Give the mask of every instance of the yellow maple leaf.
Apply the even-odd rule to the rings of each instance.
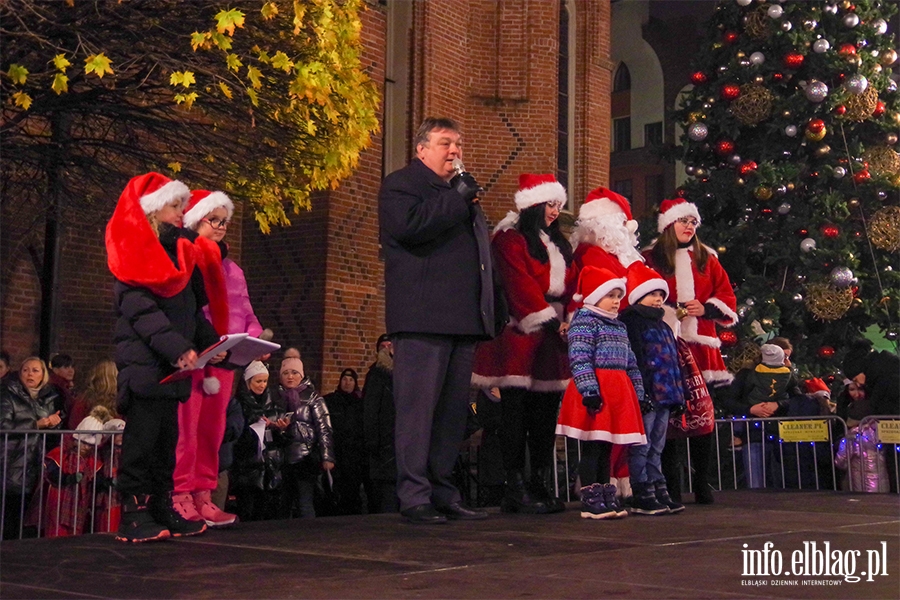
[[[25,84],[29,72],[24,66],[16,64],[11,64],[8,70],[7,74],[14,84],[19,85]]]
[[[191,34],[191,45],[193,50],[195,51],[199,48],[208,46],[209,33],[203,32],[205,33],[195,32]]]
[[[272,66],[285,72],[290,72],[294,65],[294,63],[283,51],[278,51],[275,55],[272,60]]]
[[[177,174],[177,173],[181,172],[182,168],[182,166],[180,162],[171,162],[167,164],[167,166],[172,172]]]
[[[219,33],[223,33],[227,32],[232,37],[234,34],[235,27],[243,27],[244,21],[244,13],[236,9],[220,11],[215,17],[217,22],[217,30]]]
[[[53,62],[56,69],[60,71],[64,71],[66,67],[70,66],[71,64],[65,57],[63,54],[58,54],[53,58]]]
[[[219,82],[219,87],[223,94],[223,95],[229,99],[232,99],[233,97],[232,91],[230,89],[228,85],[223,82]]]
[[[198,96],[195,92],[192,92],[188,94],[176,94],[174,98],[177,104],[184,104],[186,108],[191,109],[194,102]]]
[[[277,5],[273,2],[265,2],[261,10],[261,14],[265,20],[269,20],[275,17],[279,13]]]
[[[111,67],[111,60],[102,53],[99,54],[90,56],[85,61],[85,73],[88,74],[94,73],[101,79],[105,73],[113,74],[114,72]]]
[[[243,64],[238,56],[234,54],[228,54],[226,58],[226,64],[229,70],[237,72]]]
[[[247,90],[246,89],[248,97],[251,99],[251,103],[255,106],[259,106],[258,100],[258,96],[255,90],[249,88]]]
[[[196,81],[193,72],[189,71],[180,72],[176,71],[171,74],[170,79],[170,85],[181,85],[186,88],[195,83]]]
[[[261,72],[253,66],[249,66],[247,71],[247,75],[251,82],[254,88],[258,89],[262,87],[261,78]]]
[[[54,77],[51,87],[52,90],[58,94],[58,95],[68,91],[68,85],[67,87],[68,77],[63,73],[57,73]]]
[[[26,93],[21,91],[16,93],[12,96],[15,100],[15,105],[23,108],[28,111],[32,103],[32,98]]]

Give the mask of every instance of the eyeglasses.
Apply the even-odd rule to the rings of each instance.
[[[221,219],[217,218],[209,219],[203,218],[202,221],[209,223],[212,228],[217,229],[223,229],[229,227],[230,221],[226,219]]]
[[[696,229],[700,227],[700,221],[694,218],[690,217],[681,217],[675,221],[684,226],[690,226]]]

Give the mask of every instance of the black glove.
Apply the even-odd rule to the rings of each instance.
[[[686,404],[680,404],[670,407],[670,417],[678,417],[682,416],[685,412],[686,408]]]
[[[583,405],[590,411],[599,412],[602,406],[602,399],[598,391],[598,395],[593,395],[583,396],[582,401]]]
[[[651,401],[646,399],[639,402],[640,411],[642,415],[646,415],[653,412],[654,408]]]
[[[561,324],[560,320],[554,317],[548,321],[543,323],[542,326],[548,333],[558,333]]]
[[[467,202],[471,202],[477,195],[481,188],[473,176],[469,172],[464,172],[457,175],[451,179],[450,184],[462,197]]]

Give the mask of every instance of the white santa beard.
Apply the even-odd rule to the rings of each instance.
[[[622,223],[623,215],[609,215],[604,217],[581,221],[572,236],[572,246],[577,247],[579,243],[583,242],[592,244],[617,257],[621,264],[626,267],[636,261],[644,261],[636,248],[638,241],[636,234],[629,231]]]

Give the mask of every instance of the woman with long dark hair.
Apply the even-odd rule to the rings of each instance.
[[[502,418],[500,433],[507,480],[501,508],[504,512],[549,513],[563,510],[563,503],[547,490],[553,458],[556,419],[562,395],[570,377],[566,340],[567,327],[565,309],[574,293],[577,277],[572,248],[559,229],[559,211],[566,201],[566,190],[550,175],[522,174],[515,200],[518,212],[511,212],[495,228],[492,246],[496,265],[504,284],[511,320],[499,337],[478,346],[473,371],[473,384],[485,389],[500,387]],[[530,477],[525,476],[526,448],[531,469]]]

